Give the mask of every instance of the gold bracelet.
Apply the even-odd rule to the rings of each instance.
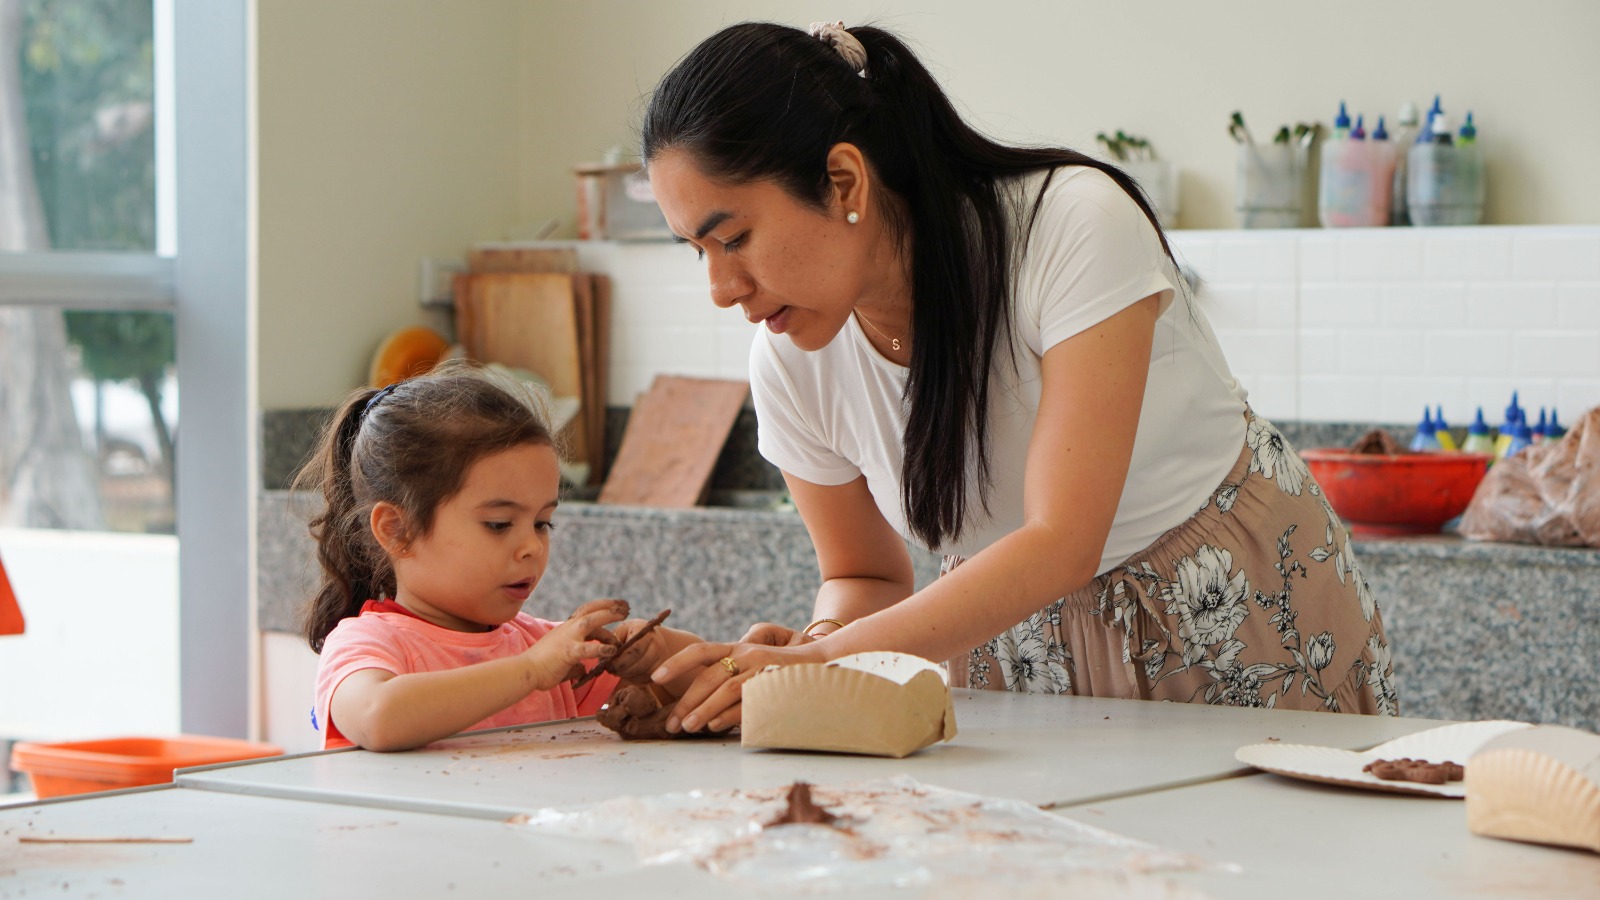
[[[826,624],[832,624],[840,628],[844,627],[845,623],[839,620],[832,618],[823,618],[812,622],[803,629],[801,633],[805,636],[812,636],[812,630],[821,625]],[[826,636],[826,634],[817,636]],[[832,634],[831,630],[828,634]]]

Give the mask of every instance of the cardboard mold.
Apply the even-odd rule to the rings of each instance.
[[[1469,830],[1477,835],[1587,849],[1600,854],[1600,735],[1561,726],[1542,725],[1516,731],[1488,741],[1470,760],[1466,768],[1466,811]]]
[[[749,680],[743,687],[742,747],[837,752],[901,758],[956,734],[956,722],[944,669],[922,658],[900,653],[873,652],[853,655],[824,664],[803,664],[770,669]]]

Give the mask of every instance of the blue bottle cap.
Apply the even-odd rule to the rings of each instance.
[[[1435,117],[1441,113],[1440,96],[1436,94],[1432,105],[1425,117],[1424,127],[1419,130],[1416,139],[1416,143],[1421,144],[1428,143],[1433,139]]]
[[[1381,114],[1375,128],[1371,136],[1374,141],[1388,141],[1389,135],[1385,128],[1385,122],[1384,118]]]
[[[1436,426],[1429,408],[1425,406],[1423,416],[1417,427],[1418,432],[1424,434],[1432,434],[1436,433]]]
[[[1541,406],[1537,423],[1532,430],[1532,434],[1543,436],[1548,434],[1547,414],[1545,408]]]
[[[1472,435],[1488,435],[1489,429],[1483,415],[1482,407],[1481,406],[1476,409],[1476,415],[1474,420],[1468,428],[1468,433]]]
[[[1522,411],[1519,405],[1518,398],[1518,392],[1514,391],[1510,403],[1505,411],[1505,421],[1507,425],[1513,425],[1521,416]]]
[[[1351,137],[1356,140],[1363,140],[1367,137],[1364,127],[1364,119],[1362,114],[1358,114],[1354,128],[1351,133]]]
[[[1345,102],[1341,100],[1338,114],[1334,124],[1336,129],[1348,129],[1351,123],[1346,111]]]
[[[1476,130],[1472,112],[1468,111],[1464,122],[1459,131],[1459,136],[1464,139],[1470,140],[1475,138],[1476,134]]]
[[[1552,407],[1549,422],[1547,426],[1547,436],[1557,438],[1564,436],[1568,430],[1558,421],[1558,414],[1555,407]]]
[[[1443,413],[1442,404],[1439,404],[1436,408],[1435,421],[1436,427],[1440,430],[1448,430],[1449,427]]]

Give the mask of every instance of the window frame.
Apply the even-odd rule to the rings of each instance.
[[[158,58],[167,39],[172,69],[172,199],[176,254],[53,252],[0,254],[0,304],[80,310],[171,312],[177,329],[176,367],[180,392],[181,425],[176,435],[175,496],[179,567],[179,718],[182,731],[191,734],[250,738],[259,719],[256,684],[258,655],[254,633],[257,493],[259,486],[255,321],[255,0],[156,0]]]

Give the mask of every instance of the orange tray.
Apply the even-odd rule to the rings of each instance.
[[[172,782],[175,769],[282,755],[280,746],[219,737],[181,735],[174,737],[129,737],[61,743],[17,743],[12,750],[11,769],[28,774],[38,797],[43,798]]]

